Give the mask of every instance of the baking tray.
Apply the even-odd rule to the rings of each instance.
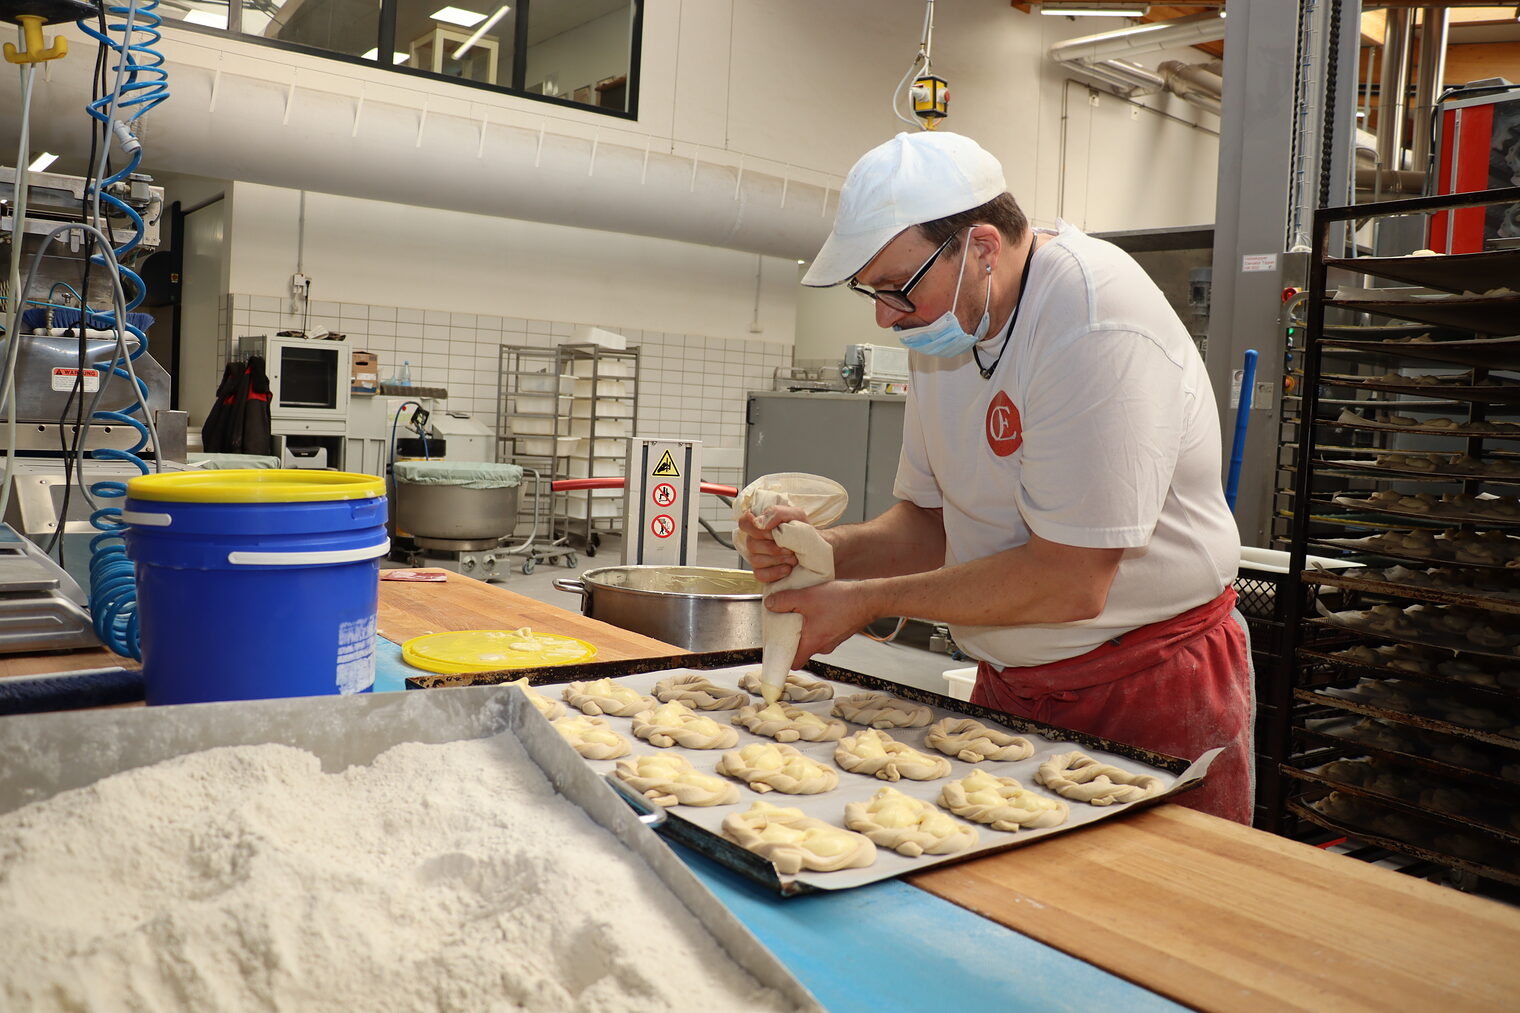
[[[1420,256],[1327,258],[1325,266],[1456,293],[1486,291],[1514,285],[1520,274],[1520,250],[1496,250],[1484,252],[1435,256]]]
[[[792,796],[777,792],[757,793],[740,783],[741,801],[724,807],[672,807],[658,830],[783,895],[851,888],[1024,845],[1165,800],[1199,785],[1218,750],[1213,750],[1193,762],[1024,719],[940,695],[869,677],[813,660],[805,669],[811,676],[833,683],[837,693],[877,689],[930,707],[938,718],[964,715],[1026,735],[1036,751],[1024,761],[969,764],[948,756],[952,771],[947,777],[925,782],[902,780],[889,784],[904,793],[933,803],[945,781],[962,777],[979,767],[998,776],[1012,776],[1035,793],[1059,798],[1033,781],[1033,774],[1044,758],[1075,748],[1127,770],[1157,775],[1167,783],[1166,793],[1137,803],[1100,807],[1071,801],[1067,823],[1047,829],[1001,832],[975,823],[981,838],[977,847],[951,855],[908,858],[878,846],[876,861],[868,868],[825,873],[806,871],[793,876],[780,876],[769,862],[727,841],[719,832],[724,815],[747,810],[755,800],[800,809],[806,814],[842,828],[845,803],[866,800],[888,781],[844,771],[832,760],[836,743],[790,743],[806,755],[825,762],[840,773],[840,787],[818,796]],[[634,664],[641,671],[627,672],[628,662],[591,663],[572,676],[562,667],[474,676],[497,681],[525,676],[554,700],[553,686],[577,679],[610,677],[646,695],[660,679],[698,670],[720,686],[736,687],[740,676],[760,664],[760,650],[678,656]],[[661,749],[633,736],[631,718],[605,718],[631,744],[631,755],[680,752],[699,770],[710,774],[725,750]],[[924,745],[926,727],[887,730],[892,737],[931,755],[942,755]],[[776,741],[735,726],[742,745]],[[605,775],[615,768],[616,760],[584,761],[590,769]],[[795,705],[827,717],[833,700]],[[723,723],[734,711],[701,712]],[[422,686],[436,677],[423,676],[407,680],[410,686]],[[851,735],[862,726],[849,724]]]
[[[1470,728],[1440,719],[1328,695],[1309,689],[1294,689],[1293,694],[1296,699],[1369,717],[1478,742],[1520,750],[1520,740],[1492,732]]]
[[[1520,383],[1486,384],[1456,383],[1422,384],[1387,381],[1368,377],[1339,374],[1321,374],[1320,381],[1323,385],[1348,387],[1423,398],[1444,397],[1464,402],[1511,405],[1520,404]],[[1376,401],[1367,403],[1413,407],[1422,407],[1428,403],[1423,401]],[[1451,403],[1436,401],[1428,404],[1440,404]]]
[[[1491,515],[1456,512],[1415,511],[1371,502],[1366,498],[1341,494],[1333,496],[1328,504],[1321,500],[1314,501],[1320,506],[1339,506],[1362,512],[1399,518],[1422,519],[1461,525],[1475,525],[1493,528],[1505,528],[1520,527],[1520,517],[1504,518]],[[1444,508],[1450,504],[1440,504]]]
[[[1410,679],[1435,686],[1470,693],[1475,701],[1514,707],[1520,704],[1520,692],[1499,687],[1488,687],[1476,685],[1433,671],[1415,671],[1370,664],[1341,656],[1332,652],[1300,647],[1299,655],[1337,666],[1353,674],[1392,679]]]
[[[1339,289],[1337,294],[1324,300],[1325,306],[1338,306],[1352,311],[1376,314],[1400,320],[1417,321],[1495,335],[1513,335],[1520,327],[1520,294],[1509,292],[1504,294],[1436,295],[1413,293],[1398,294],[1396,290],[1374,289]]]
[[[1510,591],[1480,588],[1463,588],[1394,582],[1378,576],[1345,576],[1338,572],[1310,569],[1302,573],[1302,579],[1307,583],[1419,600],[1442,604],[1469,605],[1498,612],[1520,614],[1520,588]]]
[[[1327,465],[1331,467],[1369,473],[1369,481],[1372,475],[1380,476],[1390,480],[1408,481],[1471,482],[1491,484],[1520,485],[1520,476],[1497,476],[1458,470],[1449,466],[1447,470],[1423,471],[1379,465],[1370,460],[1348,459],[1331,459],[1318,456],[1315,465]],[[1336,448],[1340,450],[1359,450],[1373,454],[1400,453],[1447,453],[1442,451],[1393,450],[1369,447],[1365,448]],[[1455,452],[1448,455],[1452,460],[1461,455]],[[1514,458],[1504,455],[1506,461]]]
[[[1325,337],[1321,343],[1330,347],[1388,357],[1473,366],[1499,370],[1520,369],[1520,337],[1477,338],[1423,342],[1359,340]]]
[[[278,743],[308,750],[319,757],[326,771],[370,762],[383,751],[405,741],[435,744],[511,732],[561,795],[577,805],[650,867],[740,967],[802,1009],[822,1011],[821,1005],[622,800],[541,717],[518,688],[489,686],[444,693],[394,693],[235,702],[15,716],[0,719],[0,813],[122,772],[213,747]]]
[[[1312,745],[1355,750],[1370,756],[1386,759],[1426,769],[1459,782],[1471,784],[1492,791],[1514,793],[1520,790],[1520,782],[1509,781],[1493,771],[1502,769],[1502,762],[1495,758],[1504,755],[1500,750],[1482,747],[1478,750],[1487,765],[1481,769],[1424,755],[1367,742],[1353,734],[1358,721],[1356,716],[1339,713],[1332,717],[1308,719],[1303,726],[1294,729],[1295,738]]]
[[[1461,426],[1450,428],[1435,428],[1387,423],[1359,416],[1348,408],[1343,410],[1341,415],[1333,419],[1324,419],[1317,422],[1318,427],[1375,432],[1397,435],[1475,438],[1479,439],[1520,440],[1520,430],[1498,431],[1472,429]],[[1360,407],[1372,406],[1394,408],[1406,411],[1429,411],[1434,409],[1421,405],[1396,402],[1375,402],[1359,401],[1353,403]],[[1387,451],[1398,453],[1422,453],[1426,451],[1400,449]]]
[[[1477,835],[1497,846],[1515,850],[1520,854],[1520,833],[1491,819],[1476,819],[1434,808],[1427,808],[1418,803],[1351,782],[1339,780],[1320,771],[1285,763],[1281,768],[1284,774],[1296,780],[1372,801],[1388,809],[1467,833]],[[1317,761],[1313,766],[1322,766],[1323,762]]]

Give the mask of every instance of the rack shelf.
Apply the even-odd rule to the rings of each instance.
[[[1520,294],[1502,289],[1520,275],[1520,251],[1421,257],[1333,258],[1326,256],[1331,226],[1348,221],[1520,200],[1520,187],[1317,211],[1304,332],[1297,352],[1299,414],[1283,431],[1293,437],[1292,490],[1281,499],[1291,514],[1289,571],[1306,588],[1329,589],[1379,610],[1315,616],[1304,595],[1288,595],[1281,666],[1286,697],[1274,702],[1292,721],[1277,731],[1282,776],[1276,801],[1282,822],[1302,819],[1462,873],[1510,884],[1520,880],[1520,705],[1520,568],[1507,565],[1515,539],[1502,537],[1520,521],[1507,516],[1520,475],[1495,473],[1512,470],[1514,431],[1499,423],[1520,403],[1520,385],[1492,373],[1520,369],[1520,323]],[[1375,288],[1346,297],[1330,290],[1329,271],[1347,271],[1461,294],[1433,295]],[[1437,323],[1430,340],[1409,340],[1425,330],[1347,323],[1346,312]],[[1306,568],[1309,551],[1365,560],[1371,569],[1331,572]],[[1372,414],[1376,410],[1423,416],[1437,410],[1455,420],[1448,428],[1384,422]],[[1346,401],[1347,390],[1421,399]],[[1413,501],[1409,483],[1448,498]],[[1462,373],[1419,378],[1432,364]],[[1376,532],[1338,538],[1332,526]],[[1369,374],[1388,361],[1404,372]],[[1375,783],[1347,779],[1377,771]],[[1389,529],[1411,533],[1408,538],[1384,538]]]

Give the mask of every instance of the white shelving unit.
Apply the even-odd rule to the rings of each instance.
[[[559,372],[571,381],[569,422],[571,435],[581,441],[567,459],[567,477],[624,477],[626,465],[626,438],[635,434],[640,361],[639,348],[615,349],[592,343],[559,345]],[[598,530],[619,530],[623,522],[623,491],[618,489],[569,492],[563,503],[566,534],[592,557],[600,541]]]

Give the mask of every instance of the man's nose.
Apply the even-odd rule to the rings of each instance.
[[[901,321],[910,314],[894,308],[880,300],[876,300],[876,322],[879,328],[889,328]]]

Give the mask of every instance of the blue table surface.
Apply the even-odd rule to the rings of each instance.
[[[1172,1001],[904,882],[889,880],[845,891],[782,898],[688,848],[672,843],[673,850],[754,935],[833,1013],[880,1013],[887,1010],[1085,1011],[1122,1009],[1129,1013],[1183,1009]],[[378,645],[375,692],[404,690],[406,675],[418,671],[402,661],[399,647],[381,638]]]

